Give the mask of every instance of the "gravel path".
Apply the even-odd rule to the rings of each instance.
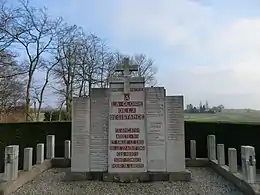
[[[69,182],[63,181],[64,176],[67,169],[51,169],[46,171],[37,177],[31,182],[19,189],[11,195],[80,195],[85,195],[83,194],[91,195],[244,195],[235,188],[235,187],[219,176],[211,170],[206,168],[189,168],[192,172],[192,182],[164,182],[142,183],[123,184],[115,183],[109,183],[93,181]]]

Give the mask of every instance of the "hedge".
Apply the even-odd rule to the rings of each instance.
[[[211,134],[215,134],[217,143],[225,144],[226,159],[227,161],[227,152],[228,148],[236,148],[238,152],[238,161],[240,164],[240,149],[241,145],[250,145],[256,147],[256,156],[260,156],[260,124],[243,124],[227,123],[185,122],[185,135],[186,157],[189,157],[189,140],[196,140],[197,144],[197,157],[207,157],[207,150],[206,145],[207,135]],[[6,145],[17,144],[20,146],[19,157],[19,168],[22,169],[23,159],[23,149],[26,147],[33,147],[33,163],[35,163],[36,151],[36,145],[39,143],[46,143],[46,135],[51,134],[55,135],[55,156],[60,157],[64,156],[64,141],[71,138],[71,122],[39,122],[37,123],[22,123],[0,124],[0,130],[1,134],[0,139],[0,157],[2,160],[0,160],[0,171],[3,171],[4,166],[4,150]],[[257,163],[257,167],[260,168],[260,163]]]
[[[46,135],[50,134],[55,135],[55,154],[58,158],[64,156],[64,141],[70,139],[71,135],[71,122],[40,122],[38,123],[20,123],[0,124],[0,160],[0,171],[2,172],[4,168],[4,154],[5,146],[15,144],[19,145],[19,167],[21,170],[23,163],[23,151],[25,147],[33,147],[33,164],[35,164],[36,158],[36,145],[39,143],[44,143],[46,147]]]

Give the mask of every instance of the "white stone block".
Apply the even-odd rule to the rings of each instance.
[[[229,148],[228,151],[228,159],[229,171],[233,173],[236,173],[237,171],[237,152],[235,148]]]
[[[42,164],[44,161],[44,144],[43,143],[39,143],[38,145],[37,143],[36,159],[36,164]]]
[[[216,160],[216,146],[215,135],[208,135],[207,139],[207,143],[208,155],[209,160]]]
[[[190,155],[191,159],[196,159],[196,141],[194,140],[190,140]]]
[[[147,161],[148,171],[155,172],[166,172],[166,127],[165,118],[166,114],[165,109],[165,89],[162,87],[150,87],[145,89],[146,104],[145,107],[146,118],[147,146]]]
[[[91,126],[89,130],[90,135],[89,144],[89,166],[90,172],[106,172],[108,169],[108,138],[109,104],[109,89],[101,88],[94,88],[92,89],[91,106],[90,104],[91,109],[90,114],[91,122]]]
[[[247,146],[245,149],[246,168],[246,181],[250,184],[255,184],[256,182],[256,165],[255,152],[255,148],[251,146]]]
[[[224,144],[217,144],[217,156],[218,164],[222,166],[223,165],[225,165],[225,151]]]
[[[46,148],[47,151],[46,152],[46,159],[51,159],[55,157],[55,135],[47,135],[46,140],[46,145],[47,143]]]
[[[64,157],[68,159],[72,158],[71,157],[71,141],[69,140],[65,140],[64,145],[65,148],[64,153]]]
[[[241,160],[242,174],[244,178],[244,180],[247,180],[246,166],[245,151],[247,146],[241,146]]]
[[[186,167],[185,160],[185,146],[184,125],[184,117],[183,104],[184,100],[183,96],[166,96],[165,104],[166,108],[165,110],[166,114],[166,143],[167,145],[166,150],[167,168],[167,172],[176,172],[185,171]]]
[[[18,176],[18,166],[19,150],[19,146],[17,145],[10,145],[5,148],[5,162],[4,179],[7,181],[15,180]]]
[[[23,167],[24,171],[28,171],[32,169],[32,162],[33,152],[33,148],[24,148],[24,158]]]
[[[71,163],[71,171],[74,172],[89,172],[90,170],[90,145],[89,141],[90,137],[90,101],[89,97],[74,97],[72,103],[72,123],[71,142],[72,146]]]

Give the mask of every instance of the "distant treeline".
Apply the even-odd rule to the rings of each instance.
[[[223,112],[221,111],[225,108],[224,107],[222,104],[217,106],[210,107],[207,100],[205,103],[206,104],[202,104],[201,100],[199,106],[195,106],[191,104],[188,104],[186,107],[185,112],[188,113],[212,113]]]

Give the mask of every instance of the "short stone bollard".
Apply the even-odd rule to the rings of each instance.
[[[4,178],[6,181],[10,181],[15,180],[18,176],[18,166],[19,150],[19,146],[17,145],[10,145],[5,148],[5,163],[4,174]]]
[[[65,145],[64,156],[66,159],[70,159],[71,157],[71,141],[69,140],[65,140],[64,145]]]
[[[244,180],[247,180],[246,166],[245,151],[247,146],[241,146],[241,163],[242,173]]]
[[[23,169],[24,171],[28,171],[32,169],[32,162],[33,152],[33,148],[24,148],[24,156]]]
[[[53,135],[47,135],[46,140],[47,143],[46,148],[47,152],[46,150],[46,159],[50,159],[54,158],[55,154],[55,136]]]
[[[209,160],[216,160],[216,146],[215,135],[208,135],[207,138],[207,144],[208,156]]]
[[[217,157],[218,163],[220,166],[225,165],[225,151],[224,144],[217,144]]]
[[[196,141],[194,140],[190,140],[190,155],[191,159],[194,159],[195,161],[196,157]]]
[[[229,171],[232,173],[236,173],[237,171],[237,152],[235,148],[229,148],[228,151],[228,159]]]
[[[36,164],[42,164],[44,161],[44,144],[43,143],[39,143],[38,145],[37,143],[36,159]]]
[[[247,146],[245,149],[245,153],[246,167],[246,181],[250,184],[255,184],[256,182],[256,165],[255,152],[255,148],[251,146]]]

